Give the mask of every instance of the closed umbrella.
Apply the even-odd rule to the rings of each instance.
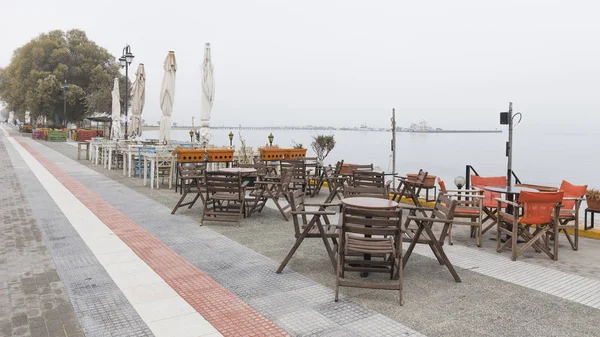
[[[208,145],[210,140],[210,134],[209,125],[212,106],[213,106],[215,89],[213,74],[213,65],[211,59],[211,54],[210,43],[205,43],[205,51],[204,60],[202,68],[202,85],[201,108],[200,142],[202,145]]]
[[[132,105],[131,128],[131,134],[134,136],[141,136],[142,132],[141,117],[143,110],[145,102],[145,94],[146,76],[144,66],[143,64],[139,64],[136,73],[136,77],[135,82],[132,89]]]
[[[114,78],[114,84],[113,89],[111,93],[112,97],[112,112],[111,139],[119,139],[121,132],[121,110],[119,88],[119,82],[118,78]]]
[[[163,115],[160,122],[160,128],[159,139],[161,142],[170,141],[171,117],[174,103],[175,87],[176,74],[177,66],[174,51],[170,51],[164,62],[164,69],[165,71],[161,87],[160,96],[160,104]]]

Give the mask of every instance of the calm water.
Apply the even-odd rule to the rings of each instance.
[[[480,134],[431,134],[397,133],[397,170],[400,174],[415,173],[422,168],[452,184],[454,177],[465,174],[465,165],[472,165],[480,175],[505,175],[507,162],[505,155],[505,143],[507,139],[507,132],[500,133]],[[597,161],[595,146],[599,134],[574,133],[570,134],[539,131],[535,132],[517,128],[514,134],[513,169],[523,183],[558,186],[563,178],[576,184],[587,184],[591,187],[599,188]],[[373,164],[388,172],[392,171],[390,146],[391,132],[334,131],[336,146],[325,161],[333,164],[340,159],[344,159],[346,163]],[[303,144],[308,150],[308,155],[314,154],[310,146],[311,138],[318,131],[274,131],[274,143],[282,147],[291,147],[293,142]],[[266,145],[269,131],[263,130],[241,130],[247,146],[257,147]],[[211,143],[224,146],[229,145],[228,135],[230,130],[213,130]],[[172,138],[181,141],[189,140],[188,130],[172,130]],[[144,131],[143,138],[158,138],[158,131]],[[234,146],[239,147],[239,132],[234,130]]]

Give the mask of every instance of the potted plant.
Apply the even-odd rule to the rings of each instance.
[[[586,191],[586,197],[587,207],[592,210],[596,210],[600,211],[600,190],[596,189],[591,189]]]
[[[317,160],[321,166],[324,160],[327,156],[332,150],[335,146],[336,143],[333,135],[328,135],[318,134],[315,136],[313,136],[313,141],[311,144],[312,149],[316,154]]]
[[[285,149],[285,159],[292,159],[305,158],[307,149],[303,148],[303,144],[293,142],[293,147],[290,149]]]

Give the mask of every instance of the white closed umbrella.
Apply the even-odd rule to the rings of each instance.
[[[111,135],[111,139],[119,139],[121,132],[121,110],[120,99],[119,86],[119,82],[118,78],[115,78],[114,81],[113,89],[111,93],[112,99],[112,111],[111,118],[112,116]]]
[[[171,117],[174,103],[175,87],[177,65],[174,51],[169,51],[169,52],[164,62],[164,69],[165,71],[161,87],[160,96],[160,104],[163,115],[160,122],[159,140],[162,142],[166,142],[170,141]]]
[[[145,96],[146,76],[144,66],[143,64],[139,64],[136,73],[136,77],[135,82],[133,85],[131,97],[132,97],[132,105],[131,128],[131,134],[138,137],[142,135],[142,128],[141,117],[143,110],[145,102]]]
[[[201,108],[200,142],[202,145],[208,145],[210,140],[210,134],[209,125],[212,107],[214,102],[215,87],[213,73],[213,65],[211,59],[211,54],[210,43],[205,43],[205,49],[204,60],[202,68],[202,85]]]

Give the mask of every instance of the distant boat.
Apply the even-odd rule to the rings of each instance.
[[[360,129],[367,129],[368,128],[366,124],[367,123],[363,123],[362,125],[361,123]]]

